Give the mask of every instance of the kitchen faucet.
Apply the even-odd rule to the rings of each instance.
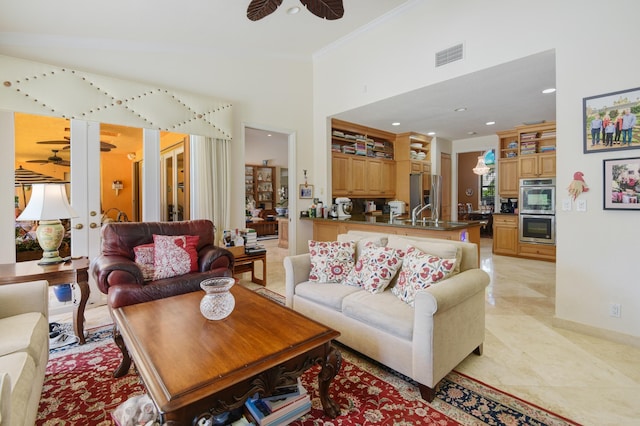
[[[418,215],[423,211],[429,208],[431,208],[431,204],[430,203],[423,206],[420,202],[412,211],[412,226],[416,226],[416,223]]]
[[[400,213],[394,213],[393,211],[391,212],[390,213],[390,218],[389,223],[392,224],[394,223],[394,219],[400,216],[402,214]]]

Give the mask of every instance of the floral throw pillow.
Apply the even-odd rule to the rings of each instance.
[[[356,262],[354,267],[343,282],[343,284],[361,287],[374,294],[382,292],[387,287],[402,265],[404,255],[404,251],[386,247],[380,247],[371,242],[366,244],[362,253]]]
[[[143,275],[144,281],[149,281],[153,279],[154,273],[154,246],[153,242],[148,244],[141,245],[134,247],[135,262],[139,267]]]
[[[311,261],[311,270],[309,276],[309,281],[327,283],[339,283],[350,272],[354,265],[355,244],[353,241],[343,242],[325,242],[310,240],[308,244]]]
[[[154,280],[173,277],[181,275],[198,270],[197,245],[199,241],[199,236],[180,236],[154,235]]]
[[[401,300],[413,307],[415,302],[415,296],[418,291],[425,289],[443,280],[451,275],[455,267],[456,258],[447,259],[425,253],[412,246],[409,246],[405,255],[396,285],[392,288],[392,292]]]

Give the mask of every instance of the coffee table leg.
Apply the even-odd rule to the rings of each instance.
[[[74,311],[73,322],[74,332],[78,339],[79,344],[85,344],[86,342],[84,332],[84,317],[85,309],[89,296],[89,291],[90,293],[88,282],[83,281],[76,283],[80,290],[80,295],[81,295],[79,303],[75,304]]]
[[[118,329],[114,323],[113,330],[113,338],[116,345],[120,349],[122,356],[122,360],[120,364],[113,373],[113,377],[118,378],[123,376],[128,373],[131,365],[131,358],[127,349],[125,345],[124,340]]]
[[[318,376],[319,392],[321,401],[325,414],[333,419],[340,414],[340,407],[335,401],[330,398],[329,393],[329,387],[333,379],[340,370],[342,359],[341,354],[335,347],[331,346],[329,352],[326,357],[321,370]]]

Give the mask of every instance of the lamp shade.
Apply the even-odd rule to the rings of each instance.
[[[65,186],[64,184],[33,184],[31,197],[25,209],[16,220],[20,221],[29,220],[48,220],[67,219],[79,216],[68,203]]]

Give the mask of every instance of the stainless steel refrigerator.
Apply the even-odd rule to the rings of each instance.
[[[409,212],[419,205],[431,204],[431,219],[435,220],[439,220],[441,216],[442,190],[442,177],[439,175],[429,175],[421,173],[412,173],[410,176],[410,195]]]

